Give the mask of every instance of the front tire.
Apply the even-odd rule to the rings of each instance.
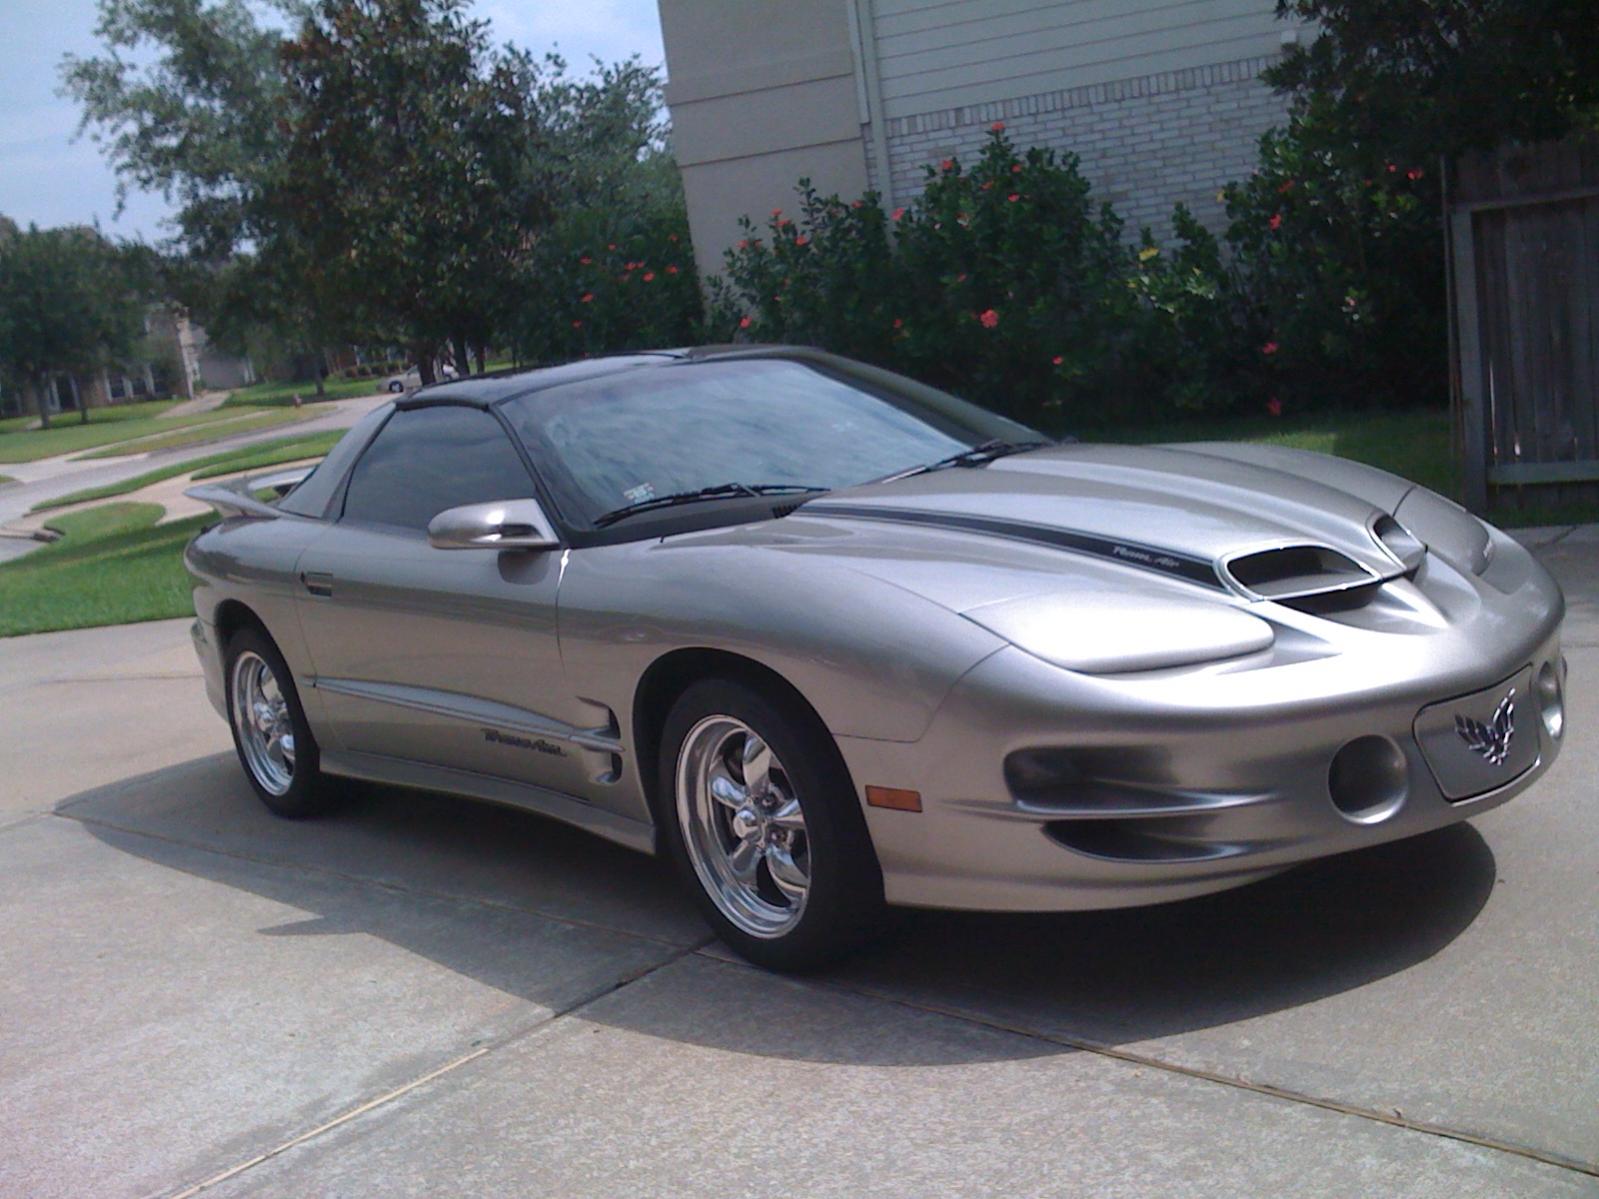
[[[387,390],[392,394],[400,394],[404,392],[405,388],[403,382],[396,380],[391,380],[387,385]]]
[[[809,709],[792,697],[759,691],[737,680],[712,679],[693,684],[673,705],[663,729],[660,778],[661,824],[667,848],[713,930],[737,953],[758,965],[784,971],[812,968],[856,947],[879,929],[884,911],[881,873],[852,782],[832,737]]]
[[[259,799],[275,814],[292,819],[318,815],[329,807],[334,796],[319,768],[319,750],[305,717],[290,672],[276,646],[262,630],[246,626],[228,640],[226,654],[228,716],[236,750],[246,776]]]

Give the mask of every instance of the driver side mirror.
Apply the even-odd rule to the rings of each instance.
[[[433,547],[441,549],[537,550],[559,548],[560,542],[539,501],[531,497],[458,506],[439,513],[428,524],[428,540]]]

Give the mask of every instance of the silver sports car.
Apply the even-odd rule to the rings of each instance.
[[[247,779],[274,812],[305,817],[330,802],[329,775],[425,788],[519,806],[674,859],[715,931],[747,958],[780,969],[810,965],[866,937],[890,905],[1033,911],[1148,904],[1245,884],[1306,860],[1425,832],[1497,806],[1531,784],[1555,759],[1563,733],[1562,593],[1521,546],[1436,494],[1378,470],[1317,454],[1255,445],[1116,446],[1062,443],[914,381],[813,350],[738,347],[640,354],[436,385],[373,410],[305,477],[196,488],[223,516],[187,548],[198,618],[192,629],[212,700],[230,723]]]

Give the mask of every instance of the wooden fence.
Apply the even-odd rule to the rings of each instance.
[[[1589,137],[1474,156],[1458,163],[1449,192],[1450,273],[1454,321],[1452,381],[1465,503],[1481,514],[1503,503],[1594,501],[1599,498],[1599,138]]]

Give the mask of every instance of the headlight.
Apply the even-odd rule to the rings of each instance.
[[[962,615],[1034,656],[1066,669],[1095,675],[1176,667],[1236,657],[1269,649],[1275,638],[1270,624],[1220,601],[1191,600],[1123,592],[1097,591],[1037,595],[1002,601],[967,610]]]

